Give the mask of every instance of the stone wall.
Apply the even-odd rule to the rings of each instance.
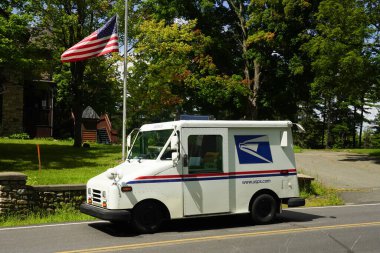
[[[25,215],[31,212],[43,210],[49,212],[53,212],[58,207],[69,204],[79,209],[79,205],[85,201],[86,195],[86,187],[84,184],[78,185],[58,185],[36,186],[30,186],[26,185],[27,176],[23,173],[11,172],[2,172],[0,175],[0,215]]]
[[[33,186],[34,194],[34,198],[38,207],[48,211],[54,211],[58,207],[62,206],[66,204],[72,204],[78,210],[81,203],[85,202],[86,196],[86,185],[84,184],[73,185],[72,183],[67,185],[55,185],[37,186]]]

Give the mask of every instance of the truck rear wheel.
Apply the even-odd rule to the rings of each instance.
[[[251,211],[251,216],[253,220],[256,224],[266,224],[271,222],[275,219],[277,207],[277,202],[272,195],[268,194],[262,194],[257,197],[256,197],[252,203],[250,211]]]
[[[164,210],[160,204],[154,201],[145,201],[138,204],[133,208],[132,213],[132,224],[137,232],[144,233],[154,233],[158,231],[163,222],[165,218]]]

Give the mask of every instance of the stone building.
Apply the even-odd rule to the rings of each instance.
[[[31,137],[51,137],[53,134],[53,129],[54,87],[55,87],[54,83],[46,78],[46,80],[24,80],[19,75],[13,74],[4,74],[3,72],[0,84],[0,136],[7,136],[19,133],[27,133]]]

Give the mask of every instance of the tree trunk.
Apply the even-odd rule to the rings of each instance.
[[[326,97],[324,100],[323,116],[322,132],[321,139],[321,146],[324,147],[325,145],[324,141],[325,137],[325,133],[326,119],[327,103]]]
[[[254,73],[253,84],[251,84],[251,94],[249,100],[251,103],[252,110],[251,115],[252,119],[254,119],[254,120],[258,118],[258,107],[257,103],[258,93],[260,86],[260,77],[261,73],[260,69],[260,65],[257,60],[254,60]]]
[[[242,48],[244,63],[244,76],[246,84],[250,89],[251,93],[248,97],[247,116],[252,119],[257,119],[258,115],[258,110],[257,97],[258,91],[260,87],[260,65],[257,60],[253,60],[253,68],[254,74],[253,81],[251,76],[252,66],[252,61],[247,57],[248,53],[248,47],[247,43],[248,35],[246,22],[247,10],[246,6],[244,5],[244,1],[238,1],[226,0],[235,14],[238,20],[238,24],[241,30],[241,35],[240,44]]]
[[[364,115],[364,95],[361,100],[361,110],[360,123],[359,138],[359,148],[361,148],[362,142],[362,133],[363,129]]]
[[[327,126],[326,132],[327,136],[327,139],[325,148],[331,148],[332,144],[332,136],[331,132],[332,122],[331,113],[332,115],[331,108],[331,99],[329,98],[327,102],[327,120],[326,118]]]
[[[354,106],[353,119],[354,119],[353,122],[352,136],[353,140],[352,138],[353,142],[353,148],[357,147],[356,146],[356,114],[357,110],[356,106]],[[360,147],[360,144],[359,145]]]
[[[73,97],[72,98],[72,108],[74,115],[75,119],[74,132],[74,147],[82,147],[82,122],[83,102],[83,98],[82,94],[83,94],[82,88],[85,66],[85,61],[80,61],[78,62],[74,62],[70,63],[70,68],[72,76],[71,88]]]

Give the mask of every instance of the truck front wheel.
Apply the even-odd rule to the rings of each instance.
[[[269,194],[262,194],[257,197],[256,197],[252,203],[250,211],[251,212],[251,216],[253,220],[256,224],[264,224],[272,222],[275,219],[277,207],[277,202],[274,198],[274,197]]]
[[[135,206],[132,211],[132,224],[137,232],[144,233],[154,233],[158,231],[163,222],[165,217],[164,210],[160,204],[154,201],[148,201],[150,200],[139,203]]]

